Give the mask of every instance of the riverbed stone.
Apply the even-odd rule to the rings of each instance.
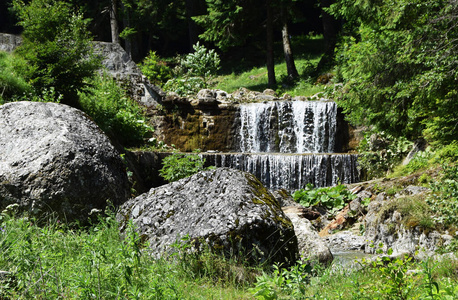
[[[197,244],[207,244],[214,250],[229,255],[240,255],[252,262],[261,262],[266,261],[283,263],[289,265],[295,262],[298,257],[297,240],[292,223],[282,211],[279,204],[268,190],[252,174],[224,167],[200,172],[190,177],[152,189],[148,192],[128,201],[122,205],[117,216],[121,226],[121,230],[125,230],[129,220],[132,220],[143,239],[149,242],[153,255],[160,256],[174,251],[173,244],[185,238]]]
[[[129,185],[124,165],[118,152],[99,128],[83,112],[63,104],[30,102],[6,103],[0,107],[0,210],[11,204],[18,204],[20,209],[39,217],[53,212],[62,220],[72,221],[77,220],[85,222],[91,209],[104,209],[109,199],[116,206],[127,200],[129,193]]]

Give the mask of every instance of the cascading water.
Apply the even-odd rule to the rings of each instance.
[[[350,183],[358,181],[356,155],[346,154],[334,154],[337,122],[337,106],[334,102],[320,101],[271,101],[273,102],[240,104],[240,119],[238,139],[238,153],[202,154],[208,165],[235,168],[249,172],[258,177],[265,186],[271,189],[278,189],[283,188],[291,191],[296,189],[303,188],[308,182],[318,187],[335,185],[339,183]]]
[[[358,180],[356,165],[356,155],[346,154],[272,154],[268,153],[258,154],[239,153],[227,154],[222,154],[204,153],[202,155],[208,165],[233,168],[249,172],[253,174],[267,187],[274,190],[283,188],[290,191],[302,188],[309,182],[318,187],[335,185],[339,183],[350,183]]]
[[[241,105],[240,110],[239,152],[246,153],[274,152],[285,153],[330,153],[334,152],[336,125],[337,105],[333,102],[305,101],[274,101],[265,103],[254,103]]]

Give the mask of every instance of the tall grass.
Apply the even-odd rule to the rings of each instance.
[[[242,288],[248,283],[237,281],[235,275],[241,272],[226,269],[225,273],[216,275],[218,270],[225,270],[230,263],[224,259],[209,256],[205,259],[201,257],[177,255],[166,258],[156,259],[149,253],[147,245],[141,242],[141,238],[131,225],[125,233],[122,239],[119,233],[118,224],[111,213],[107,216],[100,217],[98,222],[90,227],[77,229],[71,228],[57,220],[50,222],[45,226],[37,226],[35,220],[24,217],[17,218],[3,215],[0,224],[0,270],[9,272],[9,280],[0,280],[0,299],[217,299],[248,299],[252,296]]]
[[[6,52],[0,51],[0,105],[6,102],[13,101],[21,97],[25,94],[32,92],[32,88],[30,84],[22,77],[16,69],[15,66],[19,65],[23,62],[16,56],[12,54]]]

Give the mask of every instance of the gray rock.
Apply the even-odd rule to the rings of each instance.
[[[171,245],[187,236],[193,241],[200,243],[204,241],[214,249],[220,249],[226,254],[242,255],[251,261],[264,261],[279,262],[288,265],[296,261],[298,256],[297,239],[295,235],[293,226],[271,194],[253,175],[241,171],[225,168],[219,168],[200,172],[185,179],[152,189],[148,192],[126,202],[120,209],[117,217],[120,222],[122,231],[126,228],[129,219],[132,219],[142,237],[149,242],[153,255],[160,256],[173,250]]]
[[[54,212],[63,220],[87,220],[88,213],[95,208],[103,209],[106,205],[106,201],[110,200],[116,205],[125,201],[128,197],[129,185],[124,166],[119,154],[111,144],[109,140],[93,122],[82,112],[68,106],[54,103],[16,102],[0,105],[0,210],[15,202],[23,210],[27,210],[32,214],[40,216],[48,212]]]
[[[364,236],[356,234],[350,230],[346,230],[330,235],[323,238],[326,244],[331,250],[331,252],[338,251],[336,252],[343,251],[355,251],[364,250],[365,244],[366,244],[366,240]]]
[[[4,33],[0,33],[0,51],[12,52],[13,50],[19,46],[22,42],[22,38],[18,35],[8,34]]]
[[[322,239],[309,220],[305,218],[300,217],[300,210],[295,206],[290,207],[284,207],[283,210],[288,217],[294,225],[294,230],[296,234],[298,241],[299,252],[302,258],[309,258],[312,264],[317,262],[324,265],[329,265],[333,260],[333,256],[330,250]]]

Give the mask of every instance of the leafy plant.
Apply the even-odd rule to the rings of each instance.
[[[79,93],[80,101],[83,110],[94,119],[95,122],[100,126],[103,131],[126,146],[141,145],[153,130],[145,117],[141,107],[127,96],[125,91],[118,85],[116,81],[109,76],[104,75],[93,78],[92,85]]]
[[[397,138],[384,132],[367,131],[365,134],[363,139],[358,147],[359,154],[358,159],[359,166],[366,174],[367,179],[372,179],[370,178],[385,176],[387,172],[392,171],[401,161],[408,152],[412,144],[412,143],[405,138],[401,137]]]
[[[294,192],[293,197],[294,200],[302,205],[307,207],[314,206],[321,206],[333,212],[340,210],[344,207],[347,203],[356,198],[356,195],[350,192],[345,185],[340,184],[336,186],[332,187],[314,188],[312,184],[308,183],[305,189],[301,189]]]
[[[427,202],[435,214],[434,220],[439,223],[447,226],[454,225],[458,222],[458,165],[443,165],[443,176],[431,183],[431,188],[433,192],[431,196],[427,198]]]
[[[183,178],[188,177],[202,170],[205,162],[205,159],[202,158],[197,154],[174,153],[164,158],[162,162],[163,166],[159,171],[161,177],[170,182],[176,181]]]
[[[185,96],[197,93],[200,89],[207,88],[210,80],[216,73],[219,68],[220,60],[219,56],[213,49],[209,50],[204,46],[198,43],[193,46],[194,52],[187,55],[181,60],[180,64],[184,73],[181,77],[171,79],[164,85],[164,89],[174,92],[180,95]]]
[[[155,51],[150,51],[147,57],[145,58],[140,66],[142,73],[154,84],[161,85],[169,80],[172,76],[172,72],[171,68],[167,66],[167,63],[158,56]]]
[[[288,295],[294,299],[301,299],[305,298],[305,293],[308,285],[309,285],[312,272],[312,268],[308,261],[298,261],[295,265],[287,269],[275,264],[273,267],[273,272],[269,274],[265,273],[257,277],[257,281],[251,291],[257,299],[264,299],[268,300],[281,298],[281,296]]]
[[[100,68],[100,60],[94,53],[89,32],[87,28],[88,22],[81,13],[77,13],[67,2],[55,0],[36,0],[24,2],[20,0],[13,0],[13,8],[20,20],[19,25],[24,26],[23,43],[16,49],[16,53],[28,63],[15,66],[18,71],[35,89],[39,94],[44,89],[54,87],[57,93],[63,96],[62,102],[75,107],[79,107],[77,94],[86,84],[86,79],[94,76],[96,70]]]

